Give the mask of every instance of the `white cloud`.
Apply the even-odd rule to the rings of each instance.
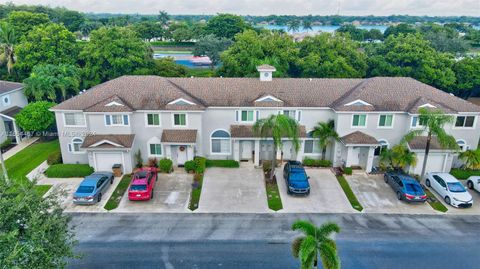
[[[27,0],[9,1],[1,1],[1,3],[12,2],[16,4],[39,4],[53,6],[64,6],[71,9],[87,12],[132,13],[153,14],[163,9],[172,14],[203,14],[228,13],[257,15],[284,14],[304,15],[309,14],[329,15],[336,14],[339,9],[340,15],[384,15],[399,14],[439,16],[454,15],[461,15],[478,16],[480,12],[480,0],[355,0],[236,0],[139,0],[135,1],[119,0]]]

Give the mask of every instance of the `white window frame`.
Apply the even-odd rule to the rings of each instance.
[[[242,109],[244,110],[238,110],[238,122],[245,123],[252,123],[256,121],[256,110],[246,109]],[[247,111],[247,113],[251,111],[253,115],[251,121],[243,121],[242,118],[242,113],[243,111]],[[247,117],[248,119],[248,114]]]
[[[126,114],[105,114],[104,116],[104,120],[105,126],[110,127],[128,126],[130,126],[130,120],[131,122],[130,115]],[[121,124],[114,124],[113,121],[113,117],[111,116],[121,116],[122,122]],[[125,124],[124,117],[127,116],[128,120],[128,124]],[[110,125],[107,124],[107,117],[110,117]]]
[[[67,146],[68,146],[68,151],[73,154],[83,154],[86,152],[80,149],[80,148],[84,141],[85,140],[80,137],[73,137],[71,141]],[[75,151],[74,143],[75,144],[80,144],[79,149],[78,151]],[[79,140],[82,142],[74,142],[74,140]]]
[[[383,148],[381,147],[386,146],[386,149],[390,149],[390,143],[385,139],[380,139],[378,140],[380,145],[380,147],[379,145],[376,149],[375,147],[374,153],[374,157],[379,157],[381,153],[381,150],[380,153],[379,155],[375,155],[375,152],[377,148]],[[383,141],[384,143],[382,144],[381,142]]]
[[[161,122],[161,114],[159,113],[145,113],[145,126],[148,127],[160,127],[162,125]],[[158,115],[159,120],[159,124],[157,125],[150,125],[148,122],[148,115],[151,115],[149,114],[154,115]]]
[[[475,129],[477,122],[477,116],[473,115],[456,115],[455,120],[453,123],[453,129]],[[474,117],[474,121],[472,127],[458,126],[456,126],[457,118],[459,117],[465,117],[464,126],[465,124],[467,116],[468,117]]]
[[[378,119],[377,127],[383,129],[392,129],[394,125],[394,120],[395,118],[394,114],[379,114]],[[390,116],[392,117],[391,126],[380,126],[380,120],[382,116]]]
[[[306,138],[303,144],[304,144],[303,147],[304,155],[311,156],[318,156],[322,154],[322,150],[319,145],[318,139],[312,138]],[[308,141],[312,141],[313,145],[312,147],[312,151],[311,153],[305,152],[306,142]],[[315,144],[318,147],[319,151],[317,152],[314,151],[315,148]]]
[[[160,157],[164,156],[164,151],[163,144],[158,142],[159,143],[155,142],[149,142],[147,143],[148,155],[150,157]],[[151,149],[151,145],[160,145],[160,148],[161,154],[152,154]]]
[[[5,94],[7,95],[4,95],[0,98],[2,98],[2,104],[5,106],[7,106],[11,104],[11,99],[9,94]],[[5,97],[7,100],[7,102],[5,102]]]
[[[212,132],[211,133],[209,139],[210,137],[210,154],[213,155],[230,155],[232,151],[232,140],[230,132],[226,131],[228,130],[221,129],[217,129]],[[227,152],[213,152],[213,142],[214,138],[216,140],[228,140],[229,142],[229,151]],[[218,131],[223,131],[228,133],[229,134],[229,138],[213,137],[211,136]]]
[[[366,114],[361,113],[359,114],[352,114],[351,121],[351,128],[359,129],[363,129],[367,128],[368,124],[368,115]],[[356,115],[360,116],[364,115],[365,117],[365,125],[363,126],[354,126],[354,118]]]
[[[63,119],[64,127],[69,127],[77,128],[86,127],[86,117],[84,113],[80,112],[64,112],[63,115]],[[81,114],[83,117],[83,125],[69,125],[66,123],[66,119],[65,115],[67,114]]]
[[[171,117],[172,121],[172,126],[175,127],[182,128],[186,128],[188,125],[188,113],[182,112],[174,112]],[[176,125],[175,122],[175,115],[178,114],[184,114],[185,116],[185,125]]]
[[[424,125],[420,125],[420,116],[418,115],[412,115],[410,123],[410,128],[413,129],[420,129],[424,127]],[[413,124],[414,118],[417,118],[416,124],[414,127]]]
[[[461,147],[460,142],[462,142],[462,146],[465,148],[459,150],[463,152],[469,150],[470,146],[468,145],[464,139],[459,139],[457,140],[456,141],[457,145],[460,147]]]
[[[293,109],[283,109],[282,111],[281,109],[281,114],[286,115],[285,112],[285,111],[289,111],[294,113],[293,118],[294,119],[298,121],[298,119],[297,114],[298,114],[297,110]]]

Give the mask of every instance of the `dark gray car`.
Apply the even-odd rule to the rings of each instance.
[[[73,196],[73,200],[74,204],[94,204],[101,201],[103,195],[108,189],[109,185],[113,184],[114,177],[112,172],[96,172],[84,178],[84,179],[80,184]]]
[[[428,199],[422,187],[415,179],[408,175],[402,173],[396,172],[388,172],[384,174],[384,179],[386,183],[390,185],[396,194],[396,195],[399,200],[403,200],[409,202],[424,202]]]

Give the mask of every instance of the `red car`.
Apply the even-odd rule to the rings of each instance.
[[[153,196],[155,182],[157,181],[157,169],[154,167],[149,167],[147,168],[143,168],[135,173],[134,174],[128,190],[128,197],[130,201],[150,200]]]

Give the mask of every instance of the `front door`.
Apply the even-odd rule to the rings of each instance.
[[[359,165],[360,153],[360,147],[353,147],[351,152],[352,154],[353,155],[349,156],[350,160],[350,166],[357,166]]]
[[[260,160],[271,160],[273,159],[274,149],[273,141],[262,141],[261,143],[260,150],[261,154],[259,155],[261,156]]]
[[[252,147],[253,142],[251,141],[242,141],[240,142],[241,148],[241,160],[251,160],[252,158],[253,145]]]
[[[178,146],[177,149],[177,165],[181,166],[185,164],[185,163],[188,159],[187,152],[187,146]]]

